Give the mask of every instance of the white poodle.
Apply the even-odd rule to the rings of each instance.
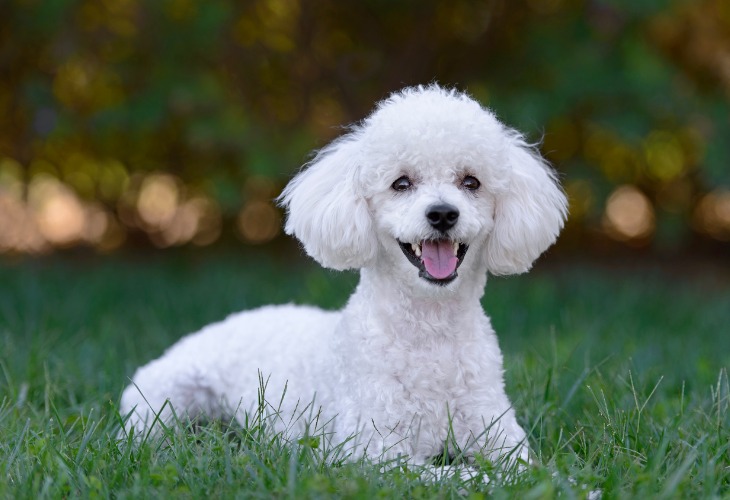
[[[432,86],[405,89],[388,97],[365,121],[325,148],[286,187],[279,200],[288,211],[286,233],[297,236],[307,253],[326,268],[360,270],[360,282],[343,311],[326,311],[312,307],[290,305],[270,306],[235,314],[182,339],[159,358],[140,368],[120,400],[127,431],[144,432],[158,419],[169,422],[173,415],[210,418],[235,417],[241,422],[258,407],[260,379],[267,380],[266,398],[279,430],[304,432],[291,424],[316,417],[333,444],[349,439],[353,458],[364,455],[376,459],[406,457],[414,464],[426,464],[434,457],[457,450],[469,458],[479,453],[495,462],[508,456],[528,461],[528,444],[504,390],[502,357],[494,331],[480,304],[488,272],[501,275],[526,272],[536,258],[555,241],[566,216],[567,201],[552,171],[516,130],[505,127],[494,115],[465,94]]]

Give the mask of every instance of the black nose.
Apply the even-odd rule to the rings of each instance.
[[[454,226],[458,220],[459,212],[457,208],[452,205],[446,204],[437,204],[429,207],[426,213],[426,217],[432,227],[442,232],[445,232]]]

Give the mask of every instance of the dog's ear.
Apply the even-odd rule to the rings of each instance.
[[[530,269],[534,260],[555,241],[567,215],[567,200],[559,184],[555,174],[534,149],[526,144],[522,137],[514,132],[507,137],[506,149],[509,177],[506,190],[496,196],[495,217],[495,225],[487,243],[487,260],[489,272],[498,275],[523,273]]]
[[[367,203],[360,190],[357,158],[358,142],[350,135],[338,140],[322,150],[306,168],[290,181],[278,199],[279,203],[288,210],[285,233],[298,237],[307,253],[325,267],[339,270],[363,267],[374,258],[377,250],[377,241],[372,228],[373,224]]]

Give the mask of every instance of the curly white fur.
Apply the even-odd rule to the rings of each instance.
[[[288,185],[279,199],[288,212],[286,231],[300,239],[307,253],[324,266],[335,269],[360,269],[360,282],[343,311],[333,312],[295,305],[271,306],[237,314],[185,337],[156,360],[139,369],[122,397],[121,411],[129,417],[126,426],[139,432],[150,427],[157,413],[162,421],[171,419],[169,401],[179,416],[216,418],[231,413],[241,420],[258,405],[259,377],[268,378],[267,396],[276,408],[280,430],[297,420],[305,404],[313,402],[335,443],[354,435],[353,456],[363,453],[376,459],[403,456],[420,465],[454,444],[468,456],[479,452],[496,461],[506,453],[528,460],[525,437],[504,390],[502,357],[495,334],[480,304],[488,274],[523,273],[556,238],[566,217],[567,201],[553,173],[519,133],[506,127],[468,95],[434,86],[403,89],[382,102],[365,121],[321,151]]]

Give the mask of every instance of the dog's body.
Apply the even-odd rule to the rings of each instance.
[[[268,380],[265,394],[281,430],[316,416],[336,444],[352,437],[353,457],[363,452],[374,459],[407,456],[415,463],[426,463],[429,458],[456,448],[469,457],[479,452],[496,461],[505,454],[527,460],[527,442],[504,390],[502,359],[496,336],[480,304],[488,274],[523,273],[555,239],[566,215],[566,200],[551,171],[520,137],[465,95],[432,87],[407,89],[383,102],[363,124],[325,149],[286,188],[280,200],[288,209],[287,232],[300,238],[307,253],[328,268],[362,270],[359,285],[342,312],[328,312],[309,307],[271,306],[238,314],[182,339],[160,358],[139,369],[122,398],[122,412],[131,414],[126,426],[139,432],[151,425],[156,411],[164,421],[172,416],[167,399],[179,414],[217,418],[232,412],[241,420],[259,403],[259,379]]]

